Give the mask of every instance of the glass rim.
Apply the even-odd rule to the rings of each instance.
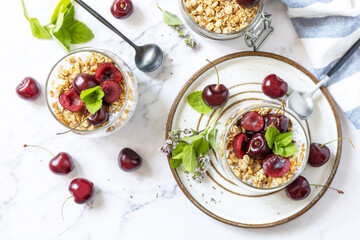
[[[114,58],[108,55],[112,54],[121,60],[123,64],[127,67],[130,74],[133,78],[133,74],[128,66],[120,57],[113,53],[109,51],[102,49],[91,47],[81,47],[83,48],[78,48],[68,53],[57,61],[51,69],[46,81],[45,86],[45,95],[47,106],[52,115],[61,125],[65,127],[69,130],[71,130],[76,133],[82,134],[91,133],[97,132],[105,129],[113,125],[124,112],[128,101],[129,89],[129,84],[127,78],[124,73],[126,72],[118,63],[118,62],[113,59]],[[116,116],[112,121],[105,125],[91,130],[81,130],[72,128],[60,121],[54,113],[51,106],[49,99],[48,93],[50,81],[54,71],[55,71],[59,64],[67,58],[72,55],[81,52],[95,52],[103,55],[107,57],[112,60],[122,73],[125,82],[126,90],[125,99],[120,111],[116,115]]]

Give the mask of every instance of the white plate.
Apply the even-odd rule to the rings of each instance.
[[[287,222],[299,216],[311,208],[323,195],[327,189],[311,187],[311,193],[306,199],[299,201],[289,200],[284,190],[269,195],[256,195],[235,185],[226,179],[224,174],[214,155],[211,152],[211,167],[201,183],[194,181],[191,177],[184,173],[182,167],[171,170],[179,186],[192,203],[205,213],[222,222],[236,226],[256,228],[274,226]],[[257,101],[257,99],[268,99],[261,91],[261,82],[268,75],[274,73],[288,82],[289,89],[306,90],[314,86],[317,79],[309,72],[297,63],[278,55],[261,52],[240,52],[223,57],[214,61],[219,71],[221,83],[228,87],[230,91],[230,98],[227,104],[227,113],[221,116],[220,121],[224,121],[224,116],[241,106],[246,106],[251,101]],[[192,92],[202,90],[206,85],[216,83],[216,74],[214,69],[209,63],[196,73],[185,85],[181,90],[174,102],[168,118],[166,138],[168,132],[174,129],[194,128],[205,129],[211,114],[203,115],[199,114],[187,104],[186,97]],[[339,119],[332,100],[326,90],[322,89],[315,97],[315,103],[316,107],[314,113],[307,122],[309,127],[311,142],[323,143],[341,137],[341,128]],[[341,141],[328,145],[332,154],[328,163],[319,168],[314,168],[308,165],[302,175],[308,179],[309,183],[318,184],[329,186],[337,170],[341,153]]]

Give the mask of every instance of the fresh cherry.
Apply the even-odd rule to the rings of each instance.
[[[327,146],[317,143],[311,143],[310,145],[310,149],[308,161],[309,164],[314,167],[319,167],[325,164],[329,160],[330,156],[330,150]]]
[[[114,17],[120,19],[124,19],[130,16],[133,12],[133,5],[131,0],[115,0],[112,5],[111,8],[111,12]]]
[[[257,160],[262,160],[264,159],[270,154],[271,150],[268,145],[264,134],[260,133],[255,133],[250,139],[247,148],[247,153],[249,156],[250,157]]]
[[[299,177],[286,187],[285,190],[288,197],[293,200],[301,200],[307,197],[310,193],[311,189],[310,190],[310,185],[307,180],[307,179],[302,176],[299,176]]]
[[[16,90],[17,95],[21,98],[25,100],[29,100],[32,101],[38,99],[41,93],[41,89],[40,85],[35,79],[30,77],[27,77],[21,81],[19,85],[17,85]]]
[[[238,158],[242,159],[245,154],[246,150],[247,136],[245,133],[241,133],[236,136],[233,143],[233,149],[234,153]]]
[[[270,154],[263,162],[263,167],[265,174],[271,177],[276,178],[281,177],[285,174],[290,170],[291,164],[288,158],[280,156],[275,154]]]
[[[142,159],[136,152],[129,148],[125,148],[121,150],[118,156],[118,164],[121,169],[126,172],[131,172],[136,170],[141,167],[142,163]]]
[[[69,186],[69,190],[73,196],[74,197],[74,201],[79,204],[82,204],[86,202],[93,196],[94,190],[94,184],[90,181],[86,179],[82,178],[79,178],[72,180]]]
[[[76,92],[74,88],[70,88],[69,92],[63,93],[59,96],[59,101],[62,106],[66,109],[72,112],[77,112],[83,109],[85,105],[82,101],[80,97]]]
[[[278,129],[281,133],[285,133],[288,129],[289,125],[289,118],[286,116],[282,114],[267,114],[264,118],[264,129],[266,129],[270,126],[273,126]]]
[[[88,89],[93,88],[99,85],[99,84],[94,77],[90,75],[85,73],[81,73],[74,78],[73,82],[73,86],[77,94],[80,95],[82,91]]]
[[[88,122],[96,126],[100,126],[107,121],[109,116],[108,109],[108,105],[104,104],[103,104],[101,108],[94,114],[93,114],[89,117],[87,119]],[[85,116],[87,117],[90,113],[85,107]]]
[[[119,83],[122,78],[122,74],[121,73],[113,64],[109,63],[104,63],[100,65],[96,71],[95,75],[96,79],[99,83],[110,80]]]
[[[288,85],[284,80],[280,78],[276,75],[275,74],[271,74],[265,78],[262,84],[262,91],[263,91],[265,95],[269,96],[271,98],[275,98],[273,99],[279,98],[285,95],[288,89]]]
[[[247,130],[250,131],[254,132],[258,132],[263,129],[264,125],[264,120],[262,116],[256,112],[254,111],[250,111],[243,116],[241,120],[241,126]]]
[[[112,81],[108,80],[106,81],[101,83],[101,87],[104,93],[105,94],[104,99],[107,103],[111,103],[119,99],[121,94],[121,88],[119,84],[119,83]]]
[[[251,8],[249,7],[253,7],[261,1],[259,0],[237,0],[238,4]]]
[[[212,84],[205,87],[202,93],[202,98],[205,104],[210,107],[214,109],[219,108],[225,105],[229,98],[229,91],[225,85],[218,83],[220,82],[219,75],[218,71],[216,67],[211,61],[207,60],[215,69],[217,76],[217,84]]]

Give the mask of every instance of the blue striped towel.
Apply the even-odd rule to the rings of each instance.
[[[336,62],[360,37],[360,0],[282,0],[288,7],[288,14],[306,50],[314,68],[316,76],[320,79]],[[352,57],[345,64],[329,81],[326,86],[334,99],[338,104],[348,118],[354,125],[358,129],[360,129],[360,49],[358,49]]]

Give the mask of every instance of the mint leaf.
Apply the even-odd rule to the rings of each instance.
[[[202,91],[198,91],[190,94],[187,98],[188,104],[194,109],[200,113],[205,114],[206,114],[212,111],[212,109],[204,103],[203,99],[202,98]]]
[[[282,156],[287,157],[289,157],[295,154],[297,150],[297,148],[295,144],[291,142],[291,144],[290,142],[287,146],[283,147],[284,151]]]
[[[80,95],[81,100],[83,101],[88,111],[92,114],[94,114],[101,108],[102,104],[102,98],[104,97],[104,93],[99,85],[96,87],[92,88],[82,91]]]
[[[281,134],[277,136],[276,136],[274,141],[275,141],[276,143],[277,141],[280,146],[285,146],[291,143],[292,142],[293,134],[292,132],[286,132]]]
[[[166,24],[170,26],[174,26],[183,25],[183,24],[179,18],[174,14],[171,13],[167,11],[165,11],[160,8],[159,5],[157,5],[161,12],[162,11],[163,13],[163,20]]]
[[[195,135],[188,137],[187,136],[183,138],[183,141],[190,142],[196,141],[197,140],[205,136],[206,136],[206,135],[208,131],[208,129],[205,129],[204,131],[197,135]]]
[[[276,128],[272,126],[270,126],[267,130],[265,134],[265,138],[266,138],[268,145],[271,148],[269,149],[273,149],[274,141],[275,143],[275,139],[279,134],[280,136],[280,131]]]
[[[197,156],[201,154],[205,155],[208,151],[209,147],[209,143],[205,138],[201,138],[199,139],[195,141],[194,141],[192,145],[193,145],[196,152]]]
[[[172,155],[173,156],[177,156],[178,154],[182,153],[182,152],[185,147],[185,146],[189,145],[185,142],[181,142],[177,144],[175,149],[173,150]]]
[[[193,145],[189,145],[185,147],[183,151],[183,164],[185,171],[190,172],[188,173],[193,173],[196,169],[198,165],[198,163],[196,157],[196,153],[194,148]]]
[[[280,146],[276,141],[274,145],[276,146],[273,148],[273,152],[277,155],[283,156],[284,150],[284,148]]]
[[[70,50],[70,48],[71,36],[69,32],[63,29],[60,29],[60,30],[56,32],[52,32],[52,34],[55,40],[65,51],[69,52]]]
[[[61,10],[61,12],[65,12],[69,9],[71,2],[71,0],[61,0],[58,4],[54,11],[52,16],[51,19],[51,23],[55,25],[60,12]]]
[[[41,25],[38,19],[34,18],[30,18],[29,20],[32,33],[33,36],[40,39],[50,39],[52,38],[49,32],[42,26]]]
[[[182,163],[182,159],[175,159],[171,158],[170,163],[170,164],[172,168],[176,168],[180,166]]]
[[[216,127],[218,126],[216,124],[209,132],[208,136],[208,140],[211,147],[215,150],[216,148],[216,139],[217,133],[218,131]]]
[[[181,160],[183,159],[183,152],[181,152],[178,154],[173,156],[172,159]]]
[[[83,23],[77,20],[74,20],[72,24],[69,28],[69,30],[71,34],[71,44],[75,44],[84,43],[89,41],[94,38],[94,35],[90,29]]]

